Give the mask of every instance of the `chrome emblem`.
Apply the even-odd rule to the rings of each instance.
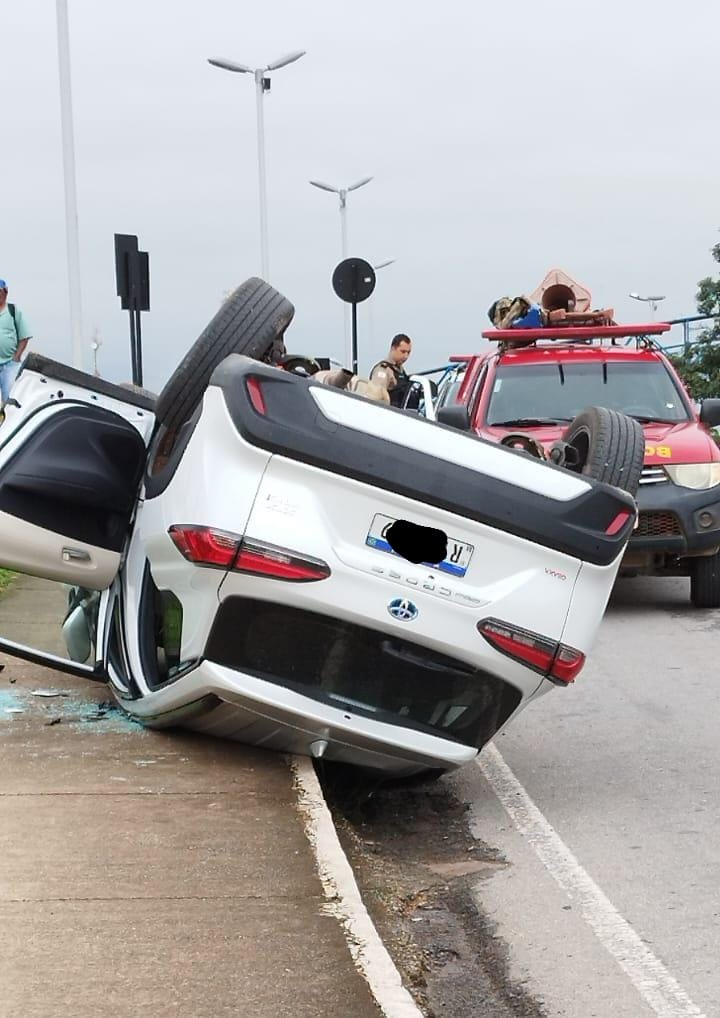
[[[409,622],[415,620],[419,614],[419,610],[413,602],[405,598],[394,598],[388,605],[388,611],[392,617],[398,621],[405,622]]]

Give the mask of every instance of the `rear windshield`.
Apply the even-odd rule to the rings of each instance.
[[[607,361],[588,363],[558,363],[498,366],[494,382],[487,417],[489,426],[535,418],[540,422],[571,420],[589,406],[601,406],[620,411],[640,419],[673,422],[688,420],[689,415],[680,391],[662,363],[646,361],[632,363]]]
[[[423,731],[480,748],[491,737],[519,703],[520,693],[496,677],[457,660],[397,637],[336,619],[278,604],[229,596],[220,606],[205,652],[207,659],[283,686],[353,714]]]

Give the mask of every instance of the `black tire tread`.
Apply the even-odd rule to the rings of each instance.
[[[253,277],[242,284],[231,294],[187,353],[171,376],[158,397],[155,409],[157,422],[172,432],[189,418],[202,397],[214,370],[229,354],[236,353],[263,360],[281,339],[294,315],[294,307],[290,301],[263,280]]]
[[[695,558],[691,560],[690,569],[690,597],[692,605],[699,609],[711,609],[720,607],[720,552],[716,552],[714,555]]]
[[[632,418],[617,411],[601,407],[590,407],[577,416],[569,426],[563,439],[570,443],[579,432],[586,431],[589,437],[589,446],[587,460],[580,471],[585,475],[623,489],[633,495],[637,493],[644,462],[645,446],[644,432],[640,424]]]

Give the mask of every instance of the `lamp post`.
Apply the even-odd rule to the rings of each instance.
[[[67,0],[56,0],[57,35],[63,160],[66,227],[66,237],[70,316],[73,366],[82,370],[83,364],[81,293],[79,253],[79,236],[75,168],[70,61],[69,30]]]
[[[665,296],[642,296],[635,292],[630,292],[629,295],[631,298],[648,304],[650,308],[653,322],[655,319],[655,315],[656,315],[659,303],[665,299]]]
[[[345,187],[337,187],[320,181],[312,180],[308,182],[319,189],[337,194],[339,198],[339,207],[341,223],[341,261],[347,260],[348,256],[347,209],[347,196],[349,192],[356,190],[370,182],[374,177],[368,176],[361,179],[352,184]],[[346,304],[344,315],[344,333],[346,353],[346,363],[350,364],[352,358],[349,321],[350,313],[349,306]]]
[[[264,137],[264,93],[270,90],[271,80],[267,73],[279,69],[301,58],[307,51],[294,51],[271,62],[264,67],[253,69],[246,65],[221,58],[208,58],[208,62],[212,65],[231,72],[245,74],[253,74],[256,85],[257,147],[258,155],[259,203],[261,254],[261,275],[267,282],[269,275],[269,252],[267,210],[265,144]]]

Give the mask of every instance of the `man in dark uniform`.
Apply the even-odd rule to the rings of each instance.
[[[393,337],[387,358],[374,366],[370,374],[370,381],[385,386],[388,390],[391,406],[402,406],[405,396],[410,385],[409,377],[403,367],[411,355],[412,345],[410,338],[404,334],[398,334]]]

